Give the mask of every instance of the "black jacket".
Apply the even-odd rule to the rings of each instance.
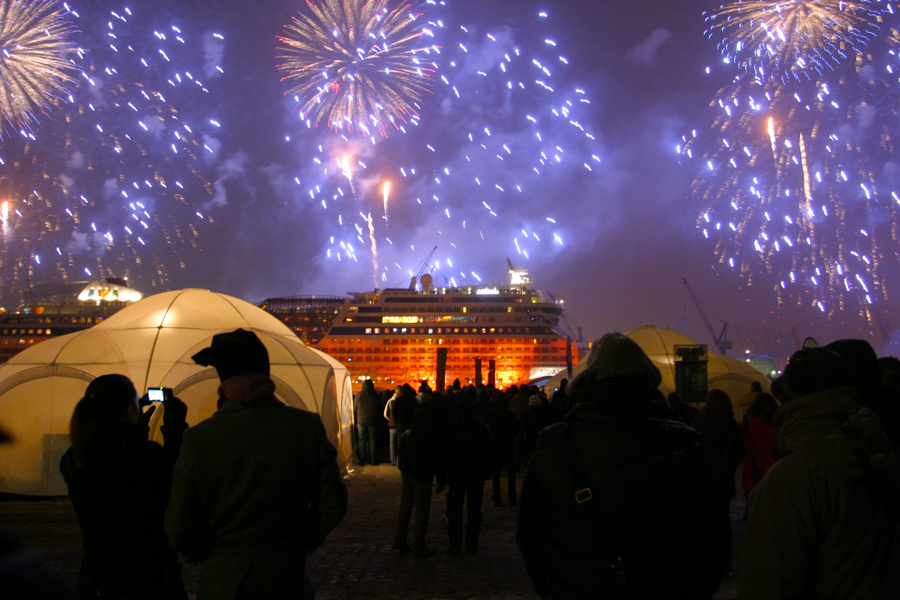
[[[463,414],[448,425],[447,468],[447,480],[450,485],[475,480],[485,480],[491,477],[493,461],[493,449],[490,432],[487,426],[470,415]]]
[[[443,412],[434,399],[426,401],[415,411],[410,428],[401,434],[398,443],[398,466],[403,474],[414,479],[431,481],[437,475],[439,485],[445,484],[446,462],[446,424],[443,420]]]
[[[564,422],[543,429],[525,475],[520,500],[517,539],[536,590],[542,598],[570,599],[589,598],[710,598],[716,592],[722,572],[722,550],[730,545],[728,516],[718,501],[712,474],[698,447],[697,433],[683,424],[665,419],[665,400],[655,387],[628,380],[605,380],[586,389],[576,399],[592,398],[575,405]],[[588,487],[593,498],[580,504],[576,500],[576,492]]]
[[[163,524],[172,479],[172,461],[162,446],[147,440],[147,427],[118,422],[84,468],[78,469],[71,447],[62,457],[60,466],[82,532],[84,556],[78,591],[80,596],[94,597],[98,591],[101,597],[128,598],[157,598],[184,597],[176,555],[166,539]]]

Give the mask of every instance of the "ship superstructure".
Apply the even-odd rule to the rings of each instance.
[[[0,365],[23,350],[49,338],[76,332],[89,328],[123,308],[143,298],[144,294],[130,287],[124,279],[109,278],[103,281],[75,282],[60,284],[45,284],[29,289],[26,295],[26,302],[14,312],[0,314]]]
[[[434,287],[432,277],[424,274],[418,287],[414,277],[409,289],[377,289],[370,293],[354,293],[341,307],[328,333],[316,346],[349,367],[355,389],[366,379],[372,379],[379,388],[425,379],[434,385],[437,368],[437,349],[447,348],[445,379],[448,386],[455,378],[464,384],[476,382],[476,359],[481,359],[482,381],[486,383],[493,360],[495,385],[503,387],[544,374],[554,373],[567,366],[567,337],[556,327],[564,309],[563,300],[547,298],[532,288],[527,272],[510,266],[510,283],[505,285],[478,285],[458,287]],[[579,346],[572,344],[572,362],[579,361]]]

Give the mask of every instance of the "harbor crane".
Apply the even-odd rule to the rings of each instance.
[[[714,346],[721,355],[726,355],[728,350],[734,346],[731,341],[727,340],[727,331],[728,323],[724,321],[721,332],[717,336],[711,324],[706,316],[694,291],[686,279],[682,276],[682,280],[712,340]]]

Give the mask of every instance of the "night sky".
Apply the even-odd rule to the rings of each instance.
[[[445,263],[434,273],[438,284],[451,275],[461,284],[459,272],[476,272],[484,282],[506,282],[507,260],[529,269],[537,288],[565,298],[568,325],[581,328],[586,340],[648,324],[677,329],[703,344],[712,342],[681,280],[689,280],[717,332],[727,320],[736,355],[747,349],[783,359],[793,351],[792,328],[801,339],[811,335],[823,343],[842,337],[863,337],[881,350],[882,334],[854,313],[828,319],[816,309],[775,306],[774,282],[761,277],[753,288],[744,287],[732,269],[718,265],[712,246],[695,228],[702,201],[689,193],[698,165],[682,163],[675,145],[700,122],[716,92],[734,74],[723,68],[714,41],[705,38],[702,12],[716,6],[708,0],[494,1],[448,0],[446,11],[475,35],[501,31],[525,49],[550,35],[570,63],[554,75],[559,89],[582,88],[592,103],[578,119],[596,137],[587,151],[602,159],[594,170],[543,178],[514,201],[496,200],[496,217],[459,207],[480,205],[489,197],[446,181],[448,207],[469,217],[465,227],[436,209],[425,210],[415,200],[425,181],[394,184],[391,197],[390,232],[378,232],[379,268],[387,273],[380,287],[406,287],[408,275],[437,244],[436,258],[453,259],[453,269]],[[186,287],[204,287],[255,302],[278,295],[333,295],[369,291],[374,287],[372,258],[366,231],[356,246],[357,261],[326,256],[336,224],[335,215],[304,194],[316,179],[309,167],[319,145],[328,145],[333,135],[323,128],[304,130],[276,70],[276,34],[305,3],[281,0],[180,2],[153,2],[153,26],[169,20],[197,36],[214,31],[224,36],[220,61],[225,73],[207,81],[210,106],[186,105],[181,112],[211,114],[223,125],[216,135],[214,160],[204,162],[204,175],[216,188],[198,202],[214,222],[204,225],[196,244],[161,283],[134,270],[134,285],[146,293]],[[460,165],[460,147],[451,141],[458,135],[438,92],[425,102],[416,131],[365,148],[368,173],[359,177],[364,212],[379,208],[375,172],[420,163],[423,170]],[[543,238],[532,245],[527,257],[518,253],[510,231],[533,225]],[[515,104],[504,117],[475,115],[457,103],[458,124],[519,117]],[[564,243],[554,245],[545,237],[546,215],[553,218]],[[89,9],[98,15],[126,4],[105,1]],[[881,305],[880,309],[888,328],[897,306]],[[435,147],[434,157],[419,159],[425,142]]]

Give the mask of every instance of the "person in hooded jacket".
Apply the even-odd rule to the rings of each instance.
[[[141,413],[134,384],[125,375],[110,374],[97,377],[88,386],[82,399],[77,403],[70,422],[71,448],[61,457],[60,466],[82,534],[84,556],[76,587],[78,598],[107,598],[126,600],[186,599],[177,556],[166,539],[163,524],[172,478],[172,469],[181,444],[186,408],[177,398],[166,399],[165,425],[161,428],[166,448],[148,440],[148,428],[139,421]]]
[[[771,468],[751,494],[749,514],[739,554],[740,599],[815,598],[819,600],[884,600],[897,597],[900,579],[900,456],[883,431],[876,415],[858,403],[853,374],[845,360],[826,348],[812,348],[796,352],[771,388],[782,404],[773,421],[781,427],[780,450],[785,456]]]
[[[477,551],[482,519],[482,504],[485,480],[489,479],[492,473],[493,449],[489,430],[486,425],[472,416],[470,398],[463,396],[458,401],[455,419],[448,425],[447,440],[447,506],[449,554],[460,554],[464,537],[467,552],[473,553]],[[467,517],[463,536],[463,504],[467,505]]]
[[[594,342],[585,369],[566,386],[573,405],[565,420],[541,431],[522,485],[516,538],[536,591],[541,598],[573,600],[602,598],[643,599],[710,599],[717,590],[723,572],[722,549],[730,545],[728,522],[710,469],[700,450],[697,431],[671,419],[665,398],[658,388],[662,375],[638,345],[628,337],[613,332]]]
[[[320,415],[284,405],[275,396],[276,385],[269,377],[269,361],[266,347],[252,331],[240,330],[214,335],[210,346],[191,357],[199,365],[215,367],[220,380],[218,411],[185,433],[182,449],[175,467],[171,496],[165,520],[166,533],[174,548],[188,558],[201,562],[197,600],[266,600],[274,598],[313,598],[314,592],[305,571],[307,556],[323,543],[327,534],[340,523],[347,509],[347,491],[341,479],[334,446],[328,440]]]

